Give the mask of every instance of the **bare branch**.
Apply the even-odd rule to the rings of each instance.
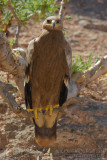
[[[12,89],[16,89],[10,84],[6,84],[0,81],[0,94],[6,103],[8,103],[9,107],[11,108],[14,113],[20,116],[22,116],[26,118],[30,118],[33,117],[33,114],[29,113],[18,105],[15,100],[14,97],[7,91],[11,88]]]
[[[107,73],[107,55],[105,56],[100,60],[92,67],[91,67],[87,70],[82,73],[80,72],[78,72],[73,75],[72,76],[72,80],[70,85],[69,94],[68,98],[77,97],[77,94],[78,96],[82,88],[86,86],[86,85],[90,83],[96,79],[100,77],[104,74]]]
[[[92,67],[91,67],[86,71],[83,73],[82,77],[79,77],[84,79],[82,83],[80,81],[80,87],[82,88],[88,84],[101,76],[106,73],[107,73],[107,55],[105,56],[100,60]],[[76,82],[79,82],[79,78],[78,81]]]
[[[19,27],[21,27],[22,23],[19,19],[17,15],[14,10],[13,6],[11,4],[10,0],[8,0],[7,3],[9,9],[15,18]]]
[[[80,93],[80,90],[88,84],[90,83],[104,74],[106,74],[107,72],[107,55],[105,56],[100,60],[93,66],[91,67],[87,70],[83,72],[78,72],[73,75],[72,74],[72,79],[75,83]]]
[[[18,47],[18,43],[19,35],[21,28],[21,26],[17,26],[17,29],[15,37],[15,44],[14,42],[13,47]]]
[[[8,8],[11,12],[16,20],[18,26],[17,27],[16,35],[15,38],[16,40],[14,44],[14,47],[18,47],[18,42],[19,34],[21,29],[22,23],[15,12],[13,6],[11,4],[10,0],[8,0],[7,3]]]
[[[76,102],[78,102],[78,99],[80,103],[81,101],[79,97],[77,97],[79,94],[81,90],[81,89],[94,80],[107,73],[107,56],[104,56],[102,59],[97,62],[94,66],[89,68],[89,69],[82,73],[77,73],[74,75],[72,75],[72,81],[70,82],[70,86],[68,91],[68,95],[67,99],[68,98],[66,102],[64,103],[62,107],[65,109],[66,109],[66,107]]]
[[[65,2],[66,1],[62,0],[61,3],[60,12],[59,10],[59,14],[61,21],[63,18],[63,10]]]
[[[20,53],[19,54],[18,56],[15,51],[15,54],[13,49],[13,52],[9,44],[7,39],[6,38],[3,33],[0,32],[0,70],[5,71],[3,72],[8,72],[8,73],[13,75],[15,78],[16,83],[18,87],[22,94],[23,96],[24,94],[24,79],[25,63],[25,59],[20,56]],[[20,50],[18,48],[18,52],[20,52]]]
[[[60,112],[61,112],[67,116],[72,119],[72,118],[75,119],[81,118],[80,117],[74,114],[70,113],[68,109],[69,109],[69,106],[71,109],[72,105],[73,104],[77,105],[77,103],[84,105],[82,104],[87,102],[87,99],[83,97],[84,98],[78,97],[74,97],[76,98],[69,98],[63,105]]]

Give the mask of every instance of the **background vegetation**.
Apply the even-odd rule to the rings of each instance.
[[[8,27],[9,27],[13,24],[17,23],[18,27],[19,26],[18,30],[22,25],[26,26],[26,22],[31,19],[35,20],[34,21],[34,22],[38,21],[42,18],[44,18],[48,16],[53,15],[58,9],[58,5],[56,4],[57,0],[0,0],[0,31],[4,32],[8,37]],[[77,56],[75,60],[73,61],[72,72],[73,73],[86,70],[87,69],[91,66],[92,61],[92,52],[91,52],[87,61],[88,62],[83,62],[82,58],[81,56]],[[16,47],[18,46],[18,38],[20,31],[17,31],[16,36],[17,37],[13,37],[13,39],[11,39],[10,43],[11,47],[13,44],[15,48]],[[8,1],[13,8],[13,12],[14,11],[17,17],[16,19],[15,16],[12,11],[10,6],[8,5]],[[70,20],[72,17],[70,16],[65,18],[66,20]],[[67,33],[65,32],[67,31],[63,30],[64,35]],[[18,22],[17,20],[18,17]]]
[[[52,15],[57,9],[56,2],[56,0],[10,0],[11,5],[13,6],[14,10],[18,17],[20,21],[24,22],[28,20],[33,17],[34,18],[35,16],[35,20],[40,20],[40,18],[42,18],[46,16]],[[14,19],[13,15],[12,14],[7,5],[7,0],[0,0],[0,17],[3,25],[4,24],[8,24],[9,20]]]

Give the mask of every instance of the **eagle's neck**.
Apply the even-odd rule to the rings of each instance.
[[[42,46],[45,46],[44,42],[45,43],[46,42],[48,42],[48,44],[46,43],[47,44],[45,45],[49,45],[47,46],[52,45],[54,44],[57,48],[57,44],[60,48],[60,44],[62,48],[65,47],[65,39],[62,31],[58,30],[48,30],[44,29],[43,28],[42,33],[39,38],[39,39],[41,42],[42,43],[43,42],[44,45]]]

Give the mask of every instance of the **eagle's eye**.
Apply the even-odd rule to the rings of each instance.
[[[57,20],[56,23],[59,24],[60,22],[60,20]]]
[[[50,24],[51,24],[51,20],[47,20],[47,23]]]

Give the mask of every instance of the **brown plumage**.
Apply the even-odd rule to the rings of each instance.
[[[43,28],[42,33],[39,38],[32,40],[29,45],[28,48],[26,63],[26,68],[25,89],[25,96],[26,104],[27,108],[31,108],[35,109],[39,107],[43,107],[43,112],[38,112],[38,118],[33,119],[35,126],[35,130],[36,142],[41,145],[45,146],[51,143],[56,137],[56,123],[58,118],[59,112],[59,110],[54,110],[52,116],[49,116],[49,113],[45,112],[44,112],[46,108],[47,105],[51,105],[53,106],[57,104],[61,105],[66,101],[69,84],[70,79],[71,75],[71,68],[72,64],[71,60],[72,56],[71,51],[69,45],[65,39],[63,33],[62,34],[63,25],[62,21],[59,16],[51,16],[46,19],[43,24]]]
[[[43,30],[43,32],[41,36],[39,38],[35,45],[35,48],[34,53],[32,58],[34,63],[33,62],[32,75],[32,82],[34,82],[36,79],[36,82],[37,83],[32,83],[32,103],[33,107],[40,105],[44,107],[50,104],[54,105],[59,104],[59,96],[62,84],[65,74],[69,74],[69,70],[66,59],[65,54],[65,50],[66,42],[63,35],[61,31],[54,31],[50,32],[46,30]],[[35,99],[35,97],[37,97],[40,99]]]

